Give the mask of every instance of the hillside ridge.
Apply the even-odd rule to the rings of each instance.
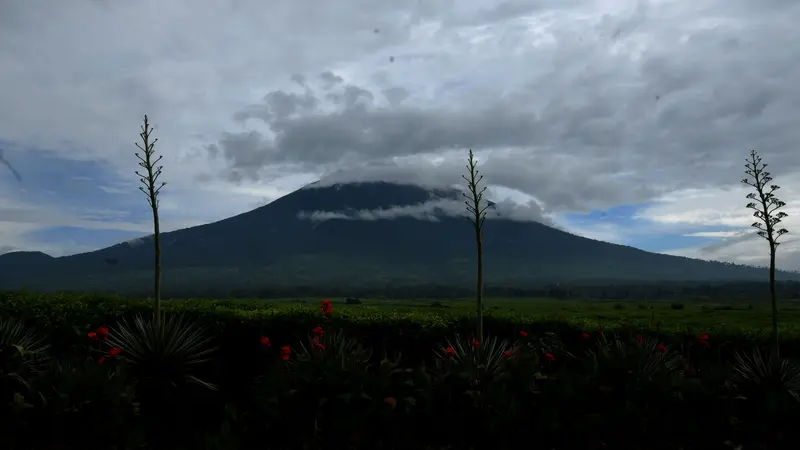
[[[431,199],[462,201],[458,189],[433,189],[412,185],[383,182],[362,182],[318,186],[308,185],[258,208],[213,223],[162,233],[164,280],[166,289],[246,286],[254,288],[302,286],[385,286],[424,285],[462,286],[474,280],[474,233],[468,222],[446,202],[431,203]],[[765,269],[654,253],[619,244],[614,244],[583,237],[536,222],[505,219],[501,216],[488,218],[484,230],[486,283],[511,287],[576,282],[594,283],[688,281],[763,281]],[[148,283],[152,276],[152,235],[90,252],[54,258],[37,251],[0,255],[0,289],[61,290],[109,290],[123,292]],[[800,273],[779,272],[779,280],[800,280]],[[352,218],[335,215],[349,210]],[[309,215],[319,211],[316,221]]]

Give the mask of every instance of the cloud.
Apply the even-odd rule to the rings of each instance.
[[[228,168],[256,180],[263,168],[284,164],[335,172],[340,180],[372,178],[455,180],[462,169],[465,148],[476,149],[488,181],[533,195],[553,211],[580,211],[652,200],[674,190],[737,183],[742,168],[731,152],[737,149],[743,156],[751,145],[783,168],[800,168],[790,143],[800,137],[788,118],[800,93],[790,80],[800,74],[800,65],[789,64],[769,39],[786,40],[785,32],[800,37],[784,11],[774,3],[758,10],[743,2],[705,2],[702,6],[667,2],[619,2],[604,15],[596,8],[607,2],[570,2],[541,14],[506,16],[501,25],[488,18],[479,25],[450,18],[429,31],[430,46],[409,45],[408,55],[427,54],[426,64],[408,62],[406,67],[419,76],[433,76],[441,94],[431,99],[430,89],[421,89],[421,79],[384,74],[377,83],[374,78],[324,72],[299,88],[275,90],[233,115],[244,130],[227,132],[208,148],[227,162]],[[528,45],[502,47],[501,41],[529,41]],[[388,89],[403,92],[401,99],[389,98]],[[519,6],[497,6],[496,10],[513,11]],[[432,164],[430,157],[446,158],[444,162]],[[394,52],[401,62],[404,52]]]
[[[733,187],[722,188],[692,189],[677,191],[663,197],[649,206],[638,211],[635,217],[640,220],[663,225],[701,226],[723,228],[722,230],[687,233],[697,237],[711,237],[716,239],[704,245],[666,250],[671,254],[704,259],[712,259],[759,265],[766,265],[769,261],[769,254],[767,242],[756,234],[757,230],[750,225],[759,221],[752,216],[753,211],[744,207],[749,201],[746,196],[752,189],[742,185]],[[791,233],[781,237],[777,253],[778,266],[793,269],[800,268],[800,240],[793,235],[800,232],[800,204],[791,200],[800,197],[800,184],[796,183],[798,172],[780,175],[773,174],[775,183],[784,186],[774,194],[788,203],[782,210],[789,215],[781,221],[781,226],[788,228]]]
[[[709,231],[705,232],[696,232],[684,234],[684,236],[697,237],[725,238],[731,238],[741,236],[742,232],[728,231]]]
[[[363,221],[390,220],[403,217],[438,222],[441,216],[470,218],[465,208],[463,200],[447,199],[434,199],[422,203],[369,210],[341,211],[301,211],[297,213],[298,218],[321,222],[331,220],[358,220]],[[508,220],[529,222],[534,221],[550,225],[554,225],[551,219],[543,215],[537,204],[532,201],[526,204],[521,204],[504,199],[496,202],[487,210],[487,220],[502,218]]]
[[[194,0],[118,2],[79,0],[68,3],[36,1],[4,3],[0,24],[0,149],[22,178],[0,177],[0,195],[5,198],[0,247],[39,248],[49,245],[34,233],[56,233],[59,227],[116,227],[127,233],[147,234],[148,207],[135,188],[133,146],[142,114],[150,114],[164,159],[164,216],[175,225],[207,223],[244,211],[321,178],[328,183],[370,179],[404,181],[434,186],[461,185],[467,148],[475,149],[487,185],[520,193],[534,207],[520,207],[573,231],[661,250],[736,261],[763,261],[763,241],[741,237],[752,233],[739,182],[748,150],[755,147],[771,166],[790,215],[785,222],[790,231],[800,230],[794,197],[800,193],[800,154],[796,153],[800,70],[800,4],[782,1],[710,0],[698,3],[673,0],[467,0],[374,2],[366,0],[271,2],[248,0]],[[778,251],[781,264],[800,266],[791,233]],[[619,224],[592,213],[638,204]],[[75,248],[101,244],[76,238]],[[128,211],[130,215],[115,217],[99,211]]]

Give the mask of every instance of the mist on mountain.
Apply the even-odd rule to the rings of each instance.
[[[199,291],[234,286],[254,289],[299,286],[332,287],[465,286],[474,280],[474,235],[463,209],[462,192],[456,188],[430,187],[379,181],[313,183],[257,209],[216,222],[162,234],[164,290],[190,289]],[[556,283],[589,283],[600,284],[679,281],[763,281],[764,269],[653,253],[578,236],[552,227],[535,204],[521,205],[506,201],[493,202],[484,232],[486,284],[525,288]],[[0,289],[133,291],[147,285],[152,276],[152,235],[91,252],[55,258],[36,252],[14,252],[0,255]],[[781,271],[778,279],[799,280],[800,275]]]

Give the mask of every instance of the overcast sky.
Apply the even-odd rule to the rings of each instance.
[[[143,114],[149,114],[164,165],[161,215],[166,231],[214,221],[255,208],[329,174],[336,181],[383,179],[430,184],[458,182],[468,147],[475,150],[494,198],[519,202],[518,217],[536,217],[577,234],[663,253],[757,264],[766,262],[766,242],[754,237],[742,180],[744,160],[751,148],[758,150],[769,164],[789,215],[778,261],[785,268],[800,269],[800,111],[800,2],[785,0],[485,0],[339,0],[333,3],[314,0],[117,0],[0,0],[0,229],[0,252],[37,249],[57,256],[96,249],[149,233],[149,206],[136,187],[134,148]]]

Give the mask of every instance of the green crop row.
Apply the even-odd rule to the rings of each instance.
[[[106,295],[60,293],[56,294],[0,293],[0,316],[18,318],[39,329],[55,335],[75,336],[75,330],[86,330],[100,324],[113,323],[136,314],[152,312],[152,302]],[[238,340],[247,335],[269,333],[291,340],[303,335],[314,324],[317,317],[316,307],[310,305],[252,300],[187,299],[163,302],[164,312],[181,314],[191,321],[208,327],[220,336],[234,335]],[[663,323],[650,320],[604,320],[597,317],[588,317],[578,311],[572,314],[527,314],[523,312],[494,312],[485,316],[484,323],[488,333],[499,336],[513,336],[519,329],[573,333],[600,328],[611,330],[636,331],[662,335],[667,339],[678,342],[698,333],[709,333],[719,340],[743,345],[766,342],[770,331],[762,327],[712,325],[696,328],[679,323]],[[447,334],[456,333],[467,335],[473,332],[476,323],[474,314],[462,311],[420,310],[415,309],[399,311],[377,308],[350,308],[341,300],[333,299],[337,312],[331,317],[332,325],[360,336],[383,341],[411,334],[428,344]],[[783,345],[791,355],[794,349],[800,350],[800,333],[796,326],[783,326],[782,331]]]
[[[172,449],[331,448],[377,449],[464,448],[570,448],[727,449],[727,443],[771,442],[771,449],[800,438],[794,434],[800,411],[800,367],[787,360],[779,364],[752,345],[767,336],[731,331],[716,334],[686,329],[668,333],[644,323],[606,327],[592,319],[555,320],[522,314],[497,314],[486,317],[484,338],[475,337],[475,320],[470,314],[372,308],[347,308],[343,302],[325,300],[307,304],[204,300],[165,301],[162,316],[153,316],[151,302],[105,296],[4,294],[0,296],[0,396],[7,399],[0,411],[8,420],[0,421],[0,447],[11,449],[83,448],[87,447]],[[782,356],[798,355],[796,341],[786,339]]]

